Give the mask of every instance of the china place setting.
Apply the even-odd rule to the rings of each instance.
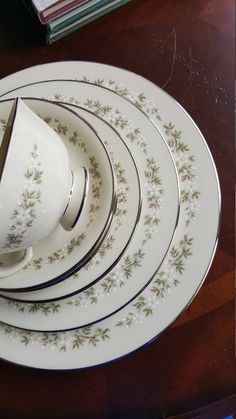
[[[45,369],[73,369],[89,367],[113,361],[134,351],[151,341],[167,328],[191,302],[203,283],[212,262],[217,245],[221,204],[219,182],[214,162],[205,140],[195,123],[183,108],[170,96],[157,86],[140,76],[122,69],[97,63],[71,61],[34,66],[10,75],[0,81],[0,357],[5,360],[29,367]]]

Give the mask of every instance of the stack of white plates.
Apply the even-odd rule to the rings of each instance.
[[[59,369],[83,368],[112,361],[133,351],[155,338],[186,308],[201,286],[211,264],[217,243],[220,211],[220,193],[218,179],[214,163],[204,138],[192,120],[179,104],[158,87],[138,75],[111,66],[84,62],[63,62],[38,66],[18,72],[0,81],[0,136],[3,136],[4,126],[13,98],[20,97],[60,135],[66,145],[72,167],[87,166],[91,179],[88,198],[77,226],[70,232],[65,232],[59,225],[47,238],[34,245],[32,260],[20,272],[0,280],[0,357],[12,362],[36,368]]]

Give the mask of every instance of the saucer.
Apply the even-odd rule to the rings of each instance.
[[[103,109],[107,114],[110,125],[115,126],[120,135],[131,151],[139,170],[142,196],[142,206],[139,223],[127,250],[112,271],[98,283],[73,298],[60,302],[60,312],[55,316],[48,316],[46,325],[40,316],[27,316],[32,328],[36,330],[55,330],[82,326],[89,324],[107,316],[116,311],[133,299],[149,282],[161,263],[168,250],[175,231],[179,213],[179,189],[175,165],[165,141],[156,128],[142,112],[124,99],[105,89],[99,87],[76,82],[55,82],[51,83],[43,83],[20,89],[18,94],[37,95],[46,91],[49,97],[56,94],[61,98],[64,90],[72,98],[74,93],[74,102],[83,101],[83,108],[91,110],[91,103],[95,103],[95,116],[99,109]],[[25,294],[21,299],[31,301],[34,297],[38,303],[40,294],[47,300],[49,289]],[[17,326],[23,317],[16,316]],[[18,300],[21,298],[19,294],[13,297]]]
[[[36,368],[53,369],[72,369],[89,367],[113,361],[130,353],[151,341],[170,325],[192,300],[201,286],[208,272],[215,252],[218,236],[220,205],[220,192],[217,174],[213,160],[204,138],[191,118],[177,102],[162,90],[147,80],[130,72],[106,65],[82,62],[66,62],[42,65],[30,68],[11,75],[0,81],[0,93],[4,94],[9,90],[31,82],[36,82],[49,78],[85,79],[105,87],[126,98],[143,112],[156,125],[168,142],[178,170],[181,188],[181,203],[180,218],[170,250],[158,271],[144,291],[135,299],[120,311],[95,325],[67,332],[49,333],[29,332],[1,324],[0,329],[0,355],[3,359],[16,363]],[[48,318],[45,310],[44,319]]]
[[[86,202],[77,224],[73,230],[69,232],[64,230],[59,224],[47,238],[40,241],[33,247],[33,258],[22,270],[6,278],[1,278],[0,289],[9,292],[27,291],[47,286],[62,281],[72,274],[79,271],[94,255],[105,237],[110,227],[116,206],[116,180],[110,157],[102,141],[96,131],[82,118],[72,111],[58,104],[54,104],[40,99],[25,99],[25,102],[51,126],[56,130],[63,140],[68,150],[71,167],[75,169],[83,166],[88,169],[90,176],[90,185]],[[3,131],[12,101],[0,101],[1,127]]]
[[[75,106],[71,106],[78,114],[88,120],[90,124],[94,126],[97,132],[99,132],[105,143],[111,157],[117,180],[117,195],[118,199],[116,212],[108,234],[106,238],[99,248],[95,255],[81,270],[62,282],[40,290],[24,293],[2,293],[2,295],[19,300],[36,302],[49,301],[59,299],[78,292],[85,289],[88,284],[94,285],[98,281],[108,274],[119,260],[126,249],[138,225],[142,204],[140,177],[136,164],[125,143],[115,129],[95,115],[90,112]]]

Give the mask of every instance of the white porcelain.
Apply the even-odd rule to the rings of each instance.
[[[101,135],[112,158],[112,163],[115,171],[117,182],[117,208],[107,236],[91,260],[78,272],[62,282],[37,291],[27,292],[7,293],[1,292],[1,294],[15,299],[27,301],[35,301],[39,302],[65,298],[70,295],[76,294],[99,281],[106,276],[107,276],[120,259],[130,243],[140,221],[140,215],[142,215],[143,195],[146,188],[141,188],[139,171],[129,150],[126,144],[119,135],[116,129],[95,115],[90,112],[72,105],[71,108],[75,110],[91,124]],[[35,269],[31,268],[31,275],[35,275]],[[44,249],[47,249],[47,242],[44,242]],[[53,253],[49,247],[48,254]],[[61,116],[63,123],[64,110]],[[77,249],[75,249],[75,256],[76,258]],[[68,321],[65,317],[63,321]],[[66,263],[66,257],[63,262]]]
[[[0,267],[0,277],[5,277],[14,273],[28,263],[33,254],[31,246],[52,232],[59,220],[63,217],[63,226],[68,230],[74,222],[84,195],[85,174],[83,169],[76,189],[82,192],[79,200],[71,205],[72,199],[70,195],[73,183],[67,150],[60,138],[53,130],[20,99],[8,102],[12,108],[8,119],[0,150],[1,154],[0,205],[0,251],[2,263]],[[3,263],[5,254],[16,252],[18,253],[24,251],[20,259],[14,263],[14,257],[7,257],[7,263]],[[67,216],[67,207],[71,209]]]
[[[38,322],[34,329],[50,328],[52,330],[86,325],[109,315],[126,304],[139,293],[148,283],[157,270],[168,250],[175,232],[179,213],[179,186],[175,166],[167,144],[156,128],[142,112],[127,101],[111,92],[98,86],[88,85],[84,83],[66,81],[42,83],[20,89],[20,94],[32,95],[37,96],[47,91],[49,97],[69,97],[74,103],[80,101],[80,106],[96,113],[105,111],[106,119],[117,131],[132,154],[138,168],[141,186],[142,204],[139,221],[128,247],[117,264],[110,271],[91,287],[62,303],[63,309],[55,316],[48,316],[48,323]],[[61,284],[57,284],[46,289],[32,292],[12,294],[7,296],[19,300],[32,301],[40,303],[65,296],[76,291],[86,275],[94,279],[99,278],[99,274],[104,272],[110,258],[103,258],[97,259],[95,254],[96,264],[85,268],[77,275],[70,278]],[[132,167],[125,158],[122,151],[120,138],[107,135],[101,125],[101,135],[109,145],[109,152],[123,164],[127,173]],[[121,237],[127,240],[126,231],[129,232],[133,225],[131,211]],[[131,201],[137,199],[138,195],[130,186]],[[120,234],[112,245],[115,249],[118,245]],[[114,253],[110,250],[109,254],[113,257]]]
[[[57,333],[39,333],[29,332],[1,324],[0,356],[9,361],[37,368],[58,369],[83,368],[109,362],[128,354],[152,340],[162,332],[185,309],[201,286],[209,269],[215,252],[218,236],[220,205],[220,193],[218,179],[214,163],[204,138],[190,117],[176,101],[152,83],[139,76],[124,70],[102,64],[74,62],[64,62],[44,65],[30,68],[3,79],[0,83],[0,91],[3,95],[9,90],[31,82],[37,82],[43,79],[54,78],[86,79],[91,82],[99,83],[125,97],[141,109],[158,128],[169,143],[179,172],[182,195],[186,196],[184,192],[191,191],[195,193],[188,202],[182,199],[179,221],[173,243],[169,252],[155,276],[147,287],[138,297],[116,314],[90,327]],[[46,314],[48,306],[39,307],[35,316],[41,316],[47,319]],[[179,150],[170,142],[174,138],[185,147]],[[189,168],[189,179],[182,177],[184,167]],[[50,316],[56,314],[57,307],[51,307]],[[20,308],[15,307],[15,311],[20,316]],[[189,215],[189,205],[192,211]],[[1,305],[0,314],[3,309]]]
[[[68,159],[65,163],[75,173],[79,171],[81,167],[86,167],[90,177],[90,185],[84,207],[77,224],[71,231],[65,231],[60,224],[57,224],[53,231],[44,239],[38,241],[33,246],[33,258],[24,268],[7,278],[1,278],[0,285],[1,290],[27,290],[41,287],[64,279],[80,269],[94,254],[101,243],[105,238],[108,231],[114,214],[116,203],[116,181],[110,157],[104,145],[95,131],[88,123],[71,111],[66,110],[64,119],[60,117],[64,114],[64,108],[59,105],[36,99],[25,99],[27,105],[49,123],[60,137],[60,141]],[[45,152],[50,158],[50,168],[61,176],[64,172],[63,164],[50,148],[50,142],[46,138],[44,148]],[[61,199],[62,186],[54,185],[54,189],[50,191],[50,197],[45,197],[48,201],[57,203],[57,199]],[[12,101],[2,101],[0,105],[0,112],[2,122],[7,117]],[[51,174],[44,171],[42,177],[42,185]],[[78,189],[74,200],[80,199]],[[72,208],[73,206],[73,194],[72,196]],[[39,269],[40,265],[44,269]]]

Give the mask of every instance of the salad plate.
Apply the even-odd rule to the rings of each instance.
[[[3,79],[0,83],[1,95],[21,85],[54,77],[72,79],[85,79],[89,82],[97,84],[113,91],[126,99],[144,112],[152,123],[156,125],[168,142],[178,170],[181,192],[181,202],[180,219],[175,234],[174,240],[166,257],[155,276],[137,298],[117,313],[94,325],[66,332],[46,333],[27,331],[9,326],[2,323],[0,327],[0,356],[6,360],[36,368],[57,369],[69,369],[89,367],[109,362],[124,356],[141,347],[152,340],[165,330],[190,303],[201,286],[209,270],[217,246],[220,211],[220,189],[215,165],[207,145],[201,133],[191,118],[177,102],[162,90],[146,79],[122,69],[95,63],[69,62],[48,64],[27,69]],[[110,292],[116,293],[116,285]]]
[[[138,170],[136,164],[125,143],[114,128],[97,116],[90,112],[72,105],[71,108],[84,118],[86,118],[101,136],[111,157],[117,181],[117,207],[114,218],[107,236],[97,251],[95,255],[81,270],[62,282],[44,289],[25,293],[2,293],[3,296],[20,300],[41,302],[44,301],[54,301],[85,289],[87,284],[93,285],[107,274],[113,267],[121,257],[128,245],[138,225],[142,204],[142,199],[141,188]],[[32,267],[30,272],[34,273]],[[36,269],[40,269],[39,265]]]
[[[74,229],[70,231],[66,231],[58,224],[51,234],[33,246],[33,259],[20,271],[6,278],[1,278],[0,289],[11,292],[27,291],[47,286],[62,281],[73,273],[78,272],[92,257],[105,237],[110,227],[116,207],[116,181],[111,159],[102,141],[95,130],[81,117],[74,112],[58,104],[54,104],[40,99],[24,99],[27,105],[53,127],[63,140],[68,150],[71,168],[87,167],[90,175],[90,186],[88,192],[88,196],[78,222]],[[0,134],[2,138],[8,115],[12,105],[12,100],[0,101]]]
[[[160,265],[168,250],[177,225],[179,213],[179,186],[175,166],[170,152],[165,141],[156,128],[142,112],[124,99],[115,95],[111,92],[96,86],[88,86],[84,83],[65,81],[57,82],[40,83],[17,90],[17,94],[44,95],[44,90],[48,97],[54,97],[57,91],[57,97],[62,97],[63,91],[68,93],[72,103],[72,94],[77,94],[73,101],[77,103],[79,98],[81,103],[79,106],[91,110],[91,101],[97,103],[98,97],[102,102],[103,109],[110,109],[114,102],[115,110],[113,115],[109,115],[108,122],[115,127],[131,151],[139,170],[142,196],[142,205],[139,222],[128,248],[114,268],[101,280],[93,286],[69,299],[60,302],[60,314],[48,316],[46,325],[43,316],[29,314],[26,306],[25,316],[15,316],[17,325],[24,323],[24,327],[39,330],[54,330],[72,327],[81,327],[95,322],[118,310],[129,302],[146,286]],[[22,296],[16,295],[17,300],[29,301],[39,303],[41,298],[48,301],[52,287],[41,291],[26,293]],[[74,287],[76,281],[73,277],[69,285]],[[65,298],[64,282],[61,288]],[[58,286],[55,285],[53,292],[57,291]],[[53,307],[58,304],[53,301],[49,301],[54,303]],[[115,288],[115,294],[110,291]]]

